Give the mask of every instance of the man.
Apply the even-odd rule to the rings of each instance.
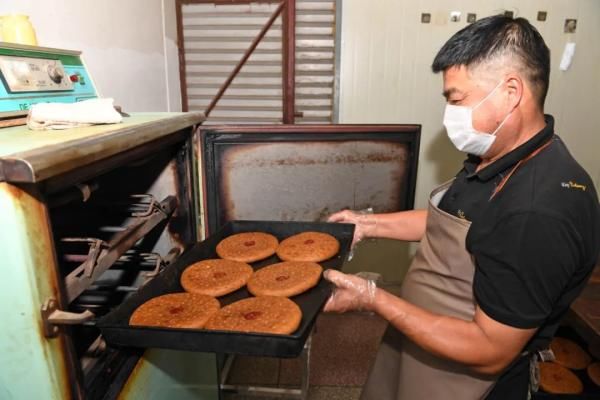
[[[581,291],[597,260],[600,242],[600,216],[597,195],[591,179],[572,157],[559,137],[555,135],[553,117],[542,112],[549,82],[550,61],[549,50],[537,30],[526,19],[492,16],[472,24],[457,33],[441,48],[432,65],[433,72],[443,72],[443,94],[447,101],[443,122],[454,146],[469,154],[455,180],[433,191],[428,210],[417,210],[388,214],[362,215],[347,210],[330,216],[330,221],[356,223],[355,241],[365,237],[382,237],[421,242],[398,297],[377,288],[372,282],[336,271],[326,271],[325,277],[337,286],[324,311],[372,310],[390,322],[361,398],[376,400],[401,399],[526,399],[529,391],[530,362],[547,347],[568,307]]]

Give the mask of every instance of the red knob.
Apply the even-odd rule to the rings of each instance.
[[[78,82],[79,80],[79,75],[75,74],[71,75],[70,76],[70,80],[73,82]]]

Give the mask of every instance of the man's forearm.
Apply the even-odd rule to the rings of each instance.
[[[432,313],[416,306],[381,289],[377,289],[375,300],[372,309],[388,321],[408,338],[420,347],[437,356],[464,364],[475,371],[486,374],[498,374],[513,358],[511,354],[518,354],[519,344],[513,349],[498,349],[482,329],[473,321],[468,321]]]
[[[414,210],[383,214],[374,214],[376,224],[372,237],[384,238],[388,238],[406,241],[420,241],[424,234],[425,230],[427,215],[427,210],[424,209],[420,210]]]

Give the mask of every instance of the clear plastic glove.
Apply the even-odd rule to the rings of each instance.
[[[325,271],[323,275],[325,279],[331,282],[336,286],[333,291],[324,308],[324,312],[334,312],[343,313],[349,311],[362,311],[364,310],[371,311],[375,300],[375,296],[377,288],[374,280],[366,279],[353,275],[345,274],[336,270],[329,269]]]
[[[371,208],[361,211],[344,210],[333,214],[328,217],[327,222],[333,222],[348,223],[356,225],[352,243],[352,248],[358,242],[368,237],[372,237],[375,235],[376,225],[376,220],[373,214],[373,211]]]

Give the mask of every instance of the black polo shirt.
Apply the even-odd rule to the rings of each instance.
[[[442,210],[472,222],[466,240],[466,248],[474,257],[476,265],[473,288],[475,298],[479,306],[488,316],[501,323],[518,328],[539,328],[525,349],[532,350],[546,347],[571,303],[581,292],[596,263],[600,247],[600,212],[597,195],[592,180],[571,155],[562,140],[554,134],[554,119],[546,114],[546,127],[530,140],[483,169],[475,171],[481,159],[470,154],[439,205]],[[526,399],[528,376],[527,360],[522,358],[505,371],[488,399]],[[515,165],[550,140],[551,143],[532,158],[522,163],[514,172],[501,191],[491,198],[496,187]]]

